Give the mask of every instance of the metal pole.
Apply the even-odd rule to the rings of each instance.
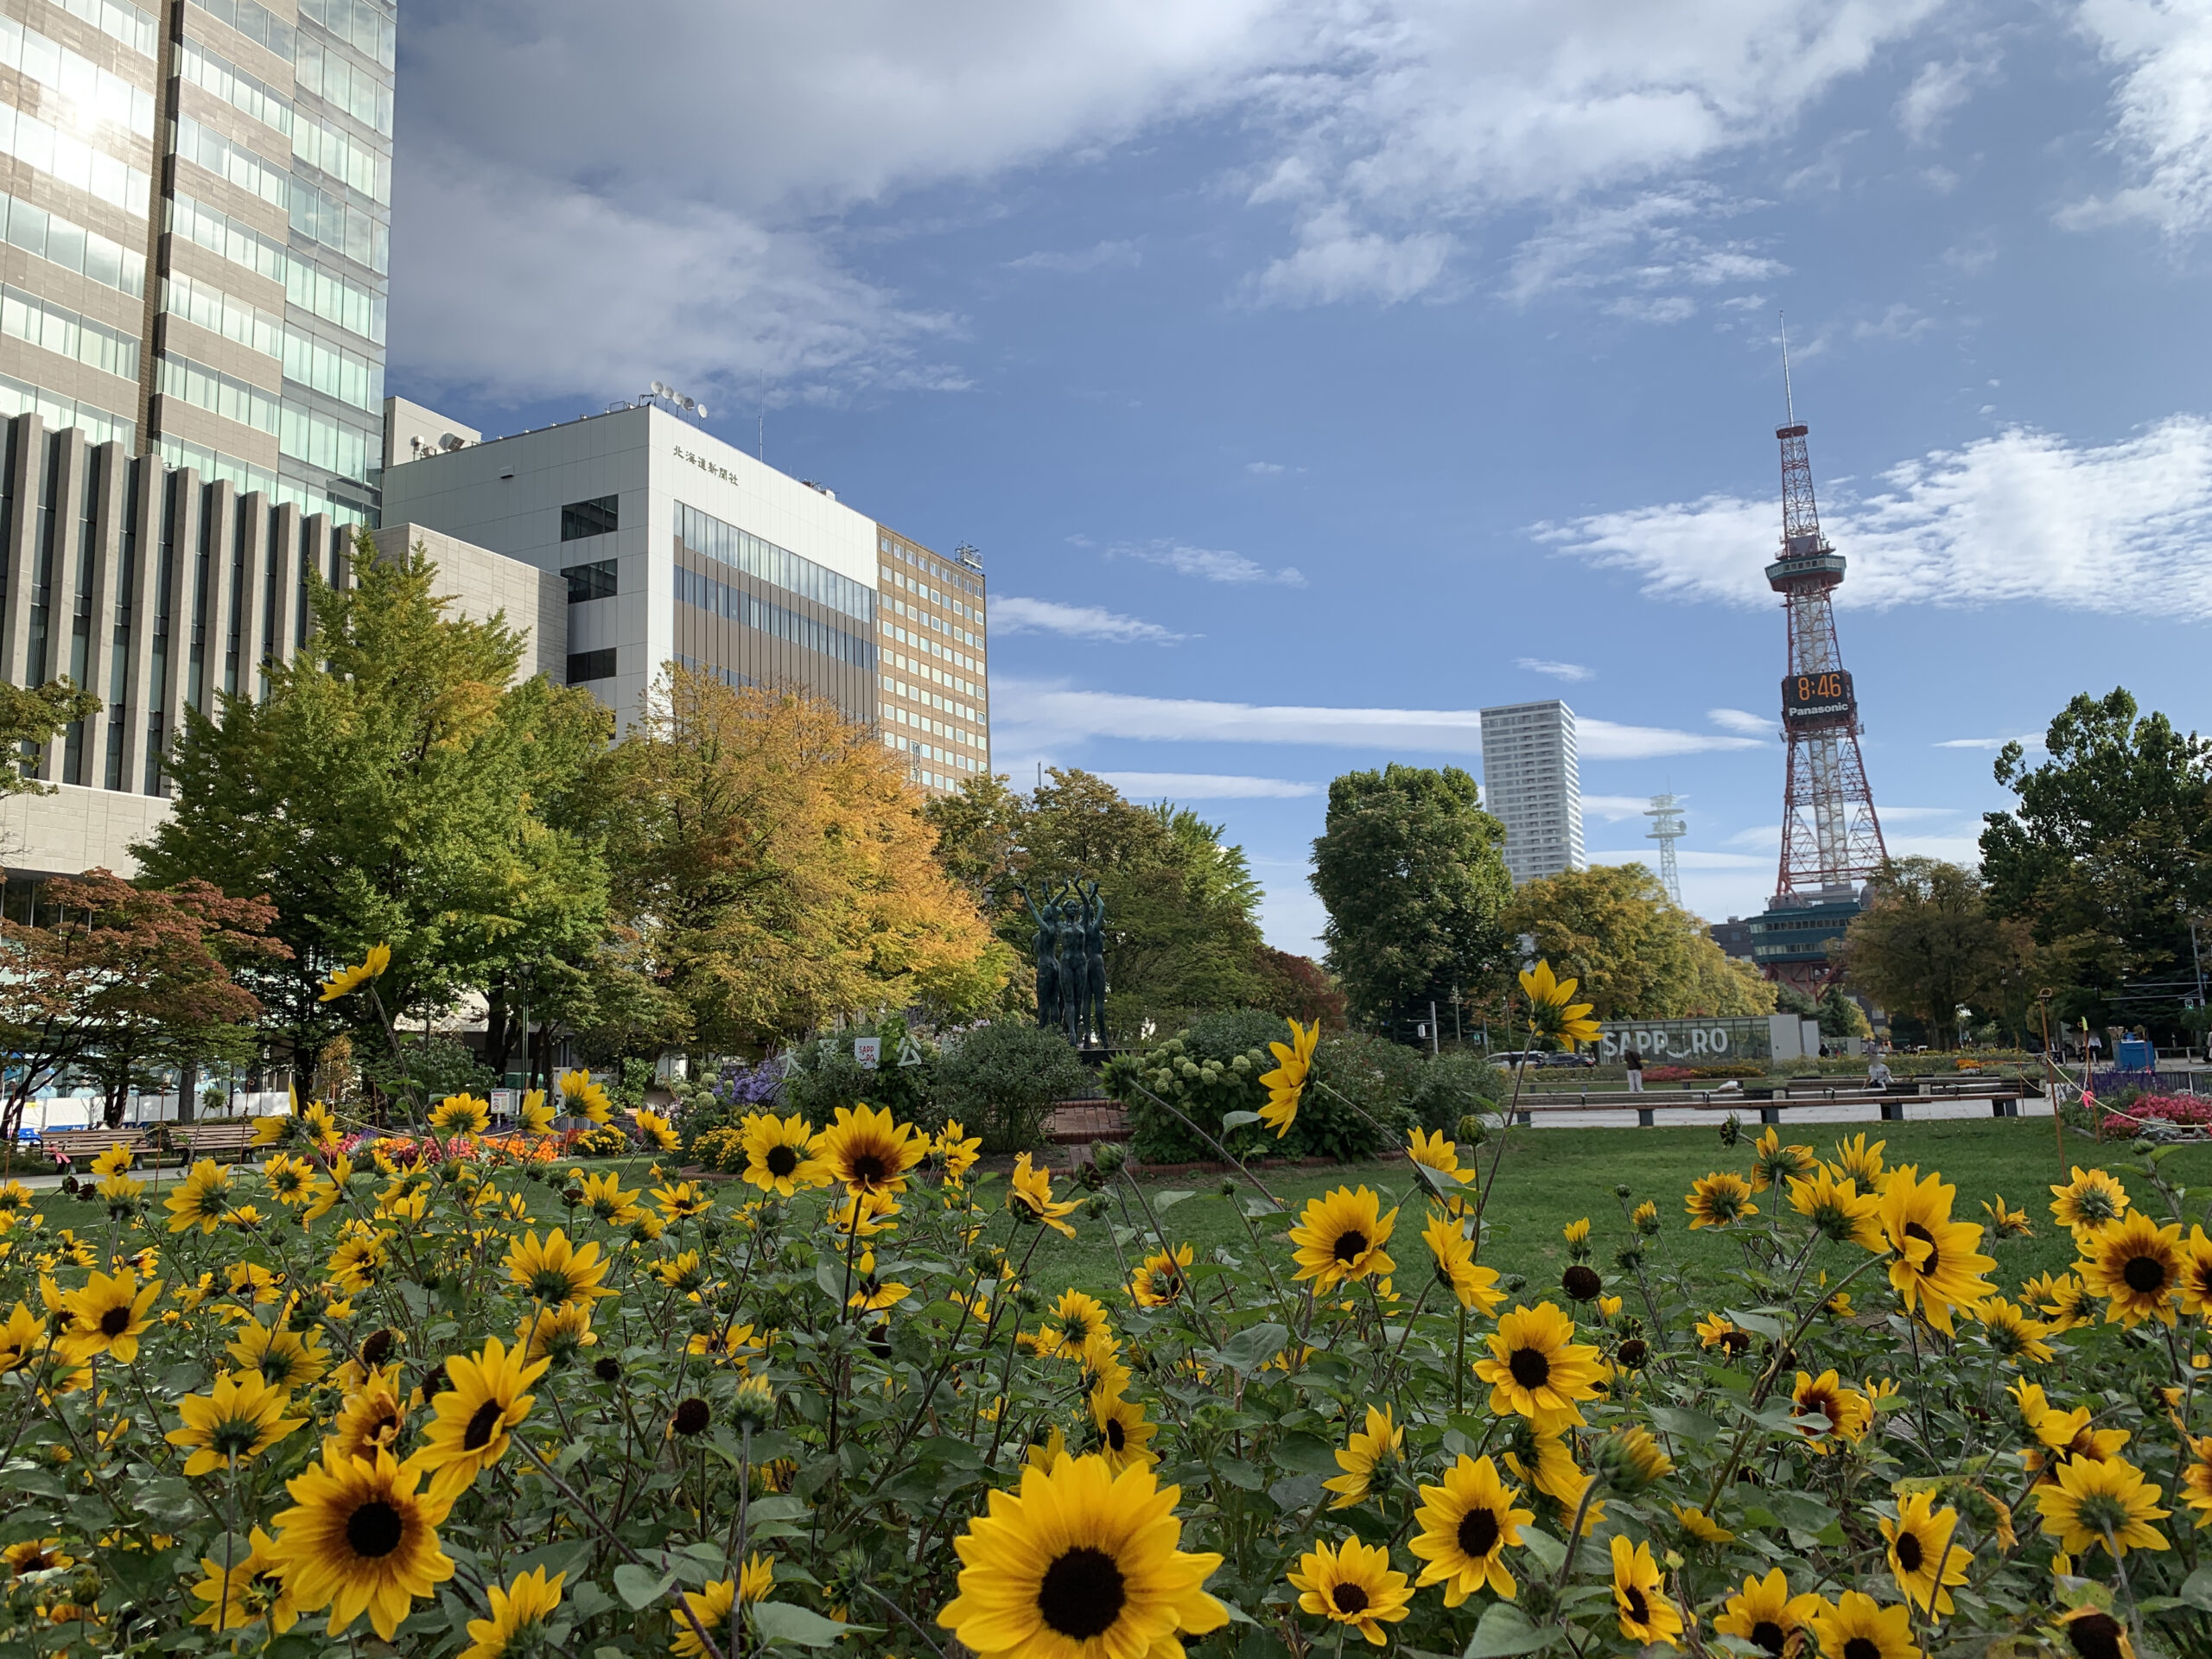
[[[1439,1052],[1439,1037],[1437,1005],[1434,999],[1430,999],[1429,1003],[1430,1016],[1429,1031],[1432,1045],[1432,1058],[1435,1058]]]

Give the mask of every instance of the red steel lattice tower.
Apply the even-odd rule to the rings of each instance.
[[[1783,519],[1781,556],[1764,574],[1783,601],[1789,635],[1788,673],[1783,683],[1783,715],[1788,753],[1777,901],[1796,895],[1801,901],[1846,898],[1879,871],[1888,856],[1864,768],[1853,677],[1841,663],[1831,596],[1844,577],[1846,561],[1823,537],[1819,524],[1807,443],[1808,427],[1795,421],[1784,345],[1786,423],[1776,430],[1781,448]]]

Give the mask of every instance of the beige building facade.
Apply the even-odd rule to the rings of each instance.
[[[907,756],[913,778],[932,793],[956,791],[971,777],[988,774],[990,760],[985,578],[980,559],[969,549],[948,558],[879,524],[879,685],[881,728],[886,743]]]

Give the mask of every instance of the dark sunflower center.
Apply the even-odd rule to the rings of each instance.
[[[398,1512],[390,1503],[378,1497],[360,1504],[347,1519],[346,1532],[347,1544],[357,1556],[378,1560],[397,1551],[404,1537],[404,1522]]]
[[[480,1450],[492,1440],[504,1417],[504,1408],[496,1401],[486,1401],[471,1417],[466,1428],[462,1442],[464,1450],[471,1452]]]
[[[2109,1614],[2089,1613],[2071,1621],[2066,1627],[2070,1647],[2080,1659],[2121,1659],[2120,1626]]]
[[[1038,1592],[1038,1611],[1046,1625],[1071,1640],[1081,1641],[1102,1635],[1113,1628],[1128,1599],[1123,1575],[1111,1554],[1090,1546],[1080,1546],[1064,1552],[1046,1568]]]
[[[1751,1633],[1751,1641],[1768,1653],[1778,1656],[1783,1653],[1787,1641],[1786,1633],[1779,1623],[1768,1619],[1756,1621]]]
[[[388,1357],[397,1339],[395,1332],[389,1328],[380,1328],[365,1340],[360,1354],[364,1363],[371,1368],[380,1367]]]
[[[1514,1351],[1508,1360],[1509,1372],[1516,1384],[1526,1389],[1532,1390],[1548,1384],[1552,1365],[1547,1355],[1536,1349],[1521,1348]]]
[[[1910,1223],[1904,1230],[1907,1237],[1920,1240],[1929,1246],[1928,1253],[1916,1271],[1922,1277],[1934,1277],[1938,1270],[1939,1252],[1933,1234],[1919,1223]]]
[[[103,1313],[99,1321],[99,1329],[105,1337],[112,1338],[121,1336],[128,1330],[131,1320],[131,1310],[128,1305],[118,1305],[111,1307]]]
[[[771,1174],[779,1179],[789,1177],[797,1170],[799,1161],[797,1151],[788,1144],[779,1144],[770,1148],[766,1160],[766,1167]]]
[[[1808,1415],[1817,1414],[1825,1417],[1832,1427],[1840,1426],[1840,1402],[1832,1395],[1823,1393],[1812,1396],[1800,1405],[1801,1414]]]
[[[1488,1556],[1497,1545],[1501,1530],[1497,1515],[1487,1508],[1475,1508],[1467,1511],[1457,1528],[1457,1541],[1464,1553],[1471,1558],[1479,1559]]]
[[[863,1151],[854,1156],[850,1161],[851,1180],[864,1186],[871,1187],[888,1178],[890,1172],[889,1164],[880,1153],[874,1151]]]
[[[1644,1593],[1637,1586],[1624,1586],[1623,1593],[1629,1619],[1632,1622],[1640,1624],[1648,1624],[1649,1618],[1649,1604]]]
[[[1569,1267],[1563,1275],[1562,1287],[1567,1294],[1579,1301],[1589,1301],[1602,1293],[1602,1280],[1596,1271],[1585,1265],[1578,1263]]]
[[[677,1433],[688,1437],[700,1433],[709,1426],[711,1414],[707,1401],[698,1396],[690,1396],[679,1402],[671,1423]]]
[[[1335,1241],[1333,1250],[1336,1259],[1343,1262],[1351,1263],[1369,1249],[1369,1236],[1363,1232],[1353,1228],[1342,1232]]]
[[[1370,1598],[1365,1589],[1357,1584],[1339,1583],[1332,1592],[1332,1598],[1338,1611],[1345,1615],[1355,1616],[1365,1611],[1370,1605]]]
[[[1123,1451],[1126,1446],[1126,1434],[1123,1424],[1117,1418],[1108,1421],[1105,1429],[1105,1438],[1109,1446],[1116,1452]]]
[[[2164,1288],[2167,1274],[2165,1264],[2157,1257],[2145,1255],[2130,1257],[2123,1268],[2121,1276],[2129,1287],[2139,1294],[2151,1294]]]
[[[1846,1641],[1843,1649],[1843,1659],[1882,1659],[1881,1649],[1876,1641],[1865,1636],[1853,1636]]]
[[[1922,1543],[1915,1534],[1908,1531],[1899,1535],[1895,1541],[1894,1547],[1899,1567],[1907,1573],[1916,1573],[1921,1570],[1925,1559]]]

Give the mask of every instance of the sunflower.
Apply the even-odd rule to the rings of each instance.
[[[1366,1498],[1376,1471],[1403,1459],[1404,1431],[1395,1424],[1393,1408],[1388,1406],[1379,1410],[1370,1405],[1367,1409],[1364,1428],[1351,1433],[1348,1446],[1334,1452],[1335,1461],[1344,1472],[1323,1482],[1325,1489],[1338,1495],[1331,1501],[1331,1509],[1350,1508]]]
[[[1416,1582],[1416,1588],[1442,1583],[1446,1607],[1458,1607],[1485,1584],[1503,1600],[1516,1599],[1516,1585],[1503,1562],[1503,1550],[1521,1545],[1520,1527],[1535,1520],[1534,1511],[1516,1508],[1522,1489],[1503,1483],[1490,1457],[1475,1459],[1463,1454],[1444,1475],[1442,1485],[1421,1485],[1415,1518],[1421,1530],[1408,1547],[1427,1563]]]
[[[300,1614],[270,1553],[273,1541],[257,1526],[251,1533],[250,1553],[226,1570],[213,1558],[202,1557],[203,1579],[191,1587],[194,1597],[210,1605],[194,1618],[193,1624],[207,1626],[219,1632],[240,1630],[265,1618],[274,1635],[285,1635],[296,1623]]]
[[[1533,1309],[1520,1305],[1499,1319],[1496,1330],[1486,1338],[1491,1357],[1475,1362],[1476,1377],[1492,1385],[1491,1410],[1497,1415],[1513,1413],[1535,1420],[1545,1414],[1558,1414],[1562,1423],[1583,1421],[1575,1403],[1598,1395],[1599,1350],[1593,1345],[1574,1344],[1575,1325],[1558,1306],[1545,1301]]]
[[[548,1102],[546,1091],[541,1088],[524,1091],[518,1113],[517,1128],[521,1134],[535,1137],[550,1135],[552,1131],[556,1115]]]
[[[596,1242],[584,1243],[580,1249],[571,1244],[563,1230],[556,1227],[542,1243],[534,1229],[519,1240],[510,1238],[505,1262],[510,1281],[523,1287],[531,1298],[541,1304],[590,1303],[615,1293],[602,1284],[611,1267]]]
[[[1822,1659],[1920,1659],[1920,1650],[1913,1640],[1910,1609],[1903,1604],[1884,1606],[1862,1592],[1847,1590],[1833,1606],[1823,1600],[1810,1619]]]
[[[193,1449],[182,1469],[186,1478],[197,1478],[219,1467],[233,1470],[306,1424],[308,1418],[286,1419],[283,1414],[290,1404],[287,1390],[267,1382],[258,1372],[219,1375],[207,1395],[188,1395],[177,1402],[183,1426],[164,1435],[168,1443]]]
[[[741,1374],[750,1370],[749,1361],[765,1351],[753,1324],[732,1321],[716,1331],[694,1332],[686,1344],[687,1353],[734,1363]]]
[[[1363,1184],[1356,1192],[1340,1186],[1307,1203],[1288,1237],[1295,1246],[1296,1280],[1313,1279],[1315,1293],[1323,1294],[1340,1283],[1393,1273],[1395,1262],[1382,1249],[1393,1230],[1397,1210],[1381,1215],[1379,1197]]]
[[[2075,1274],[2054,1274],[2046,1273],[2023,1284],[2022,1296],[2051,1318],[2053,1334],[2063,1333],[2081,1325],[2095,1322],[2101,1311],[2096,1298]],[[2184,1297],[2188,1294],[2189,1266],[2184,1262],[2183,1287]]]
[[[1412,1162],[1430,1171],[1446,1182],[1459,1182],[1465,1178],[1458,1163],[1456,1143],[1447,1139],[1439,1131],[1432,1133],[1417,1128],[1408,1132],[1407,1154]]]
[[[1848,1141],[1839,1140],[1836,1144],[1834,1162],[1842,1173],[1850,1177],[1864,1190],[1877,1192],[1885,1173],[1884,1153],[1887,1141],[1877,1141],[1869,1145],[1866,1134],[1862,1132]]]
[[[681,1149],[681,1138],[668,1118],[650,1109],[640,1108],[632,1114],[633,1121],[640,1136],[651,1148],[664,1154],[672,1154]]]
[[[1164,1249],[1147,1255],[1132,1274],[1128,1287],[1129,1295],[1138,1306],[1151,1308],[1170,1306],[1181,1295],[1188,1284],[1187,1273],[1195,1260],[1192,1245],[1184,1243],[1171,1254]]]
[[[327,1371],[331,1356],[321,1344],[321,1332],[312,1329],[303,1333],[280,1324],[249,1320],[240,1325],[226,1352],[241,1368],[258,1371],[267,1383],[283,1390],[302,1390],[311,1387]]]
[[[1033,1165],[1031,1154],[1023,1152],[1016,1160],[1007,1194],[1007,1206],[1018,1221],[1027,1224],[1044,1224],[1067,1238],[1075,1236],[1075,1227],[1065,1219],[1080,1206],[1074,1201],[1053,1201],[1049,1173]]]
[[[882,1232],[897,1230],[898,1223],[892,1219],[902,1212],[895,1195],[887,1192],[871,1194],[855,1194],[834,1205],[826,1214],[830,1230],[842,1237],[849,1236],[866,1239]]]
[[[449,1386],[437,1394],[432,1405],[436,1417],[426,1431],[422,1446],[409,1460],[410,1467],[433,1475],[432,1491],[450,1499],[472,1483],[481,1470],[498,1461],[508,1448],[511,1431],[526,1418],[535,1397],[524,1392],[547,1370],[548,1361],[527,1362],[520,1344],[511,1351],[498,1338],[490,1338],[478,1354],[449,1356],[443,1365]]]
[[[650,1269],[652,1275],[669,1288],[690,1294],[696,1293],[706,1281],[705,1269],[699,1251],[686,1249],[670,1259],[655,1262]]]
[[[2121,1217],[2130,1207],[2130,1198],[2120,1181],[2101,1169],[2085,1170],[2075,1165],[2069,1183],[2050,1186],[2053,1199],[2050,1208],[2056,1221],[2073,1230],[2078,1244],[2086,1244],[2086,1236]]]
[[[171,1217],[168,1225],[170,1233],[181,1233],[198,1224],[205,1234],[213,1235],[230,1208],[227,1172],[210,1160],[198,1160],[184,1180],[173,1188],[164,1204]]]
[[[2107,1300],[2105,1320],[2132,1327],[2151,1318],[2171,1326],[2176,1321],[2176,1296],[2182,1275],[2181,1229],[2177,1223],[2161,1227],[2139,1211],[2103,1226],[2084,1243],[2085,1256],[2075,1267],[2088,1291]]]
[[[1932,1614],[1947,1615],[1955,1611],[1948,1586],[1965,1583],[1968,1578],[1968,1551],[1952,1542],[1958,1518],[1955,1509],[1933,1510],[1934,1494],[1919,1491],[1900,1499],[1897,1521],[1878,1516],[1878,1525],[1887,1543],[1887,1559],[1896,1582],[1909,1601]]]
[[[1988,1218],[1986,1225],[1993,1236],[1999,1238],[2035,1236],[2033,1226],[2024,1209],[2008,1208],[2001,1192],[1993,1201],[1984,1201],[1981,1206]]]
[[[2047,1323],[2031,1319],[2022,1307],[2002,1298],[1993,1297],[1974,1306],[1974,1316],[1982,1325],[1991,1349],[2001,1357],[2017,1363],[2025,1359],[2046,1363],[2054,1358],[2054,1351],[2045,1339],[2054,1328]]]
[[[94,1270],[84,1287],[66,1295],[61,1303],[72,1321],[60,1338],[64,1356],[74,1365],[104,1354],[125,1365],[137,1358],[139,1334],[145,1329],[148,1313],[162,1287],[162,1281],[152,1280],[141,1287],[135,1274],[127,1268],[111,1275]]]
[[[612,1103],[605,1086],[594,1081],[588,1069],[563,1071],[556,1080],[556,1087],[561,1098],[563,1116],[584,1117],[595,1126],[607,1126],[612,1120]]]
[[[1568,1222],[1561,1228],[1561,1236],[1567,1247],[1571,1258],[1579,1261],[1589,1259],[1590,1252],[1591,1223],[1587,1217]]]
[[[2151,1523],[2171,1513],[2157,1507],[2163,1489],[2145,1480],[2140,1471],[2119,1456],[2100,1461],[2077,1457],[2058,1466],[2055,1482],[2035,1488],[2043,1532],[2058,1540],[2058,1548],[2075,1558],[2100,1544],[2119,1557],[2135,1548],[2166,1551],[2170,1541]]]
[[[848,1299],[847,1306],[864,1312],[882,1312],[896,1306],[912,1294],[912,1287],[906,1284],[879,1280],[875,1272],[875,1258],[873,1249],[863,1251],[855,1267],[855,1284]]]
[[[1606,1485],[1624,1497],[1634,1497],[1674,1471],[1673,1461],[1648,1431],[1637,1426],[1618,1426],[1597,1445],[1593,1461],[1605,1477]]]
[[[1475,1263],[1471,1242],[1466,1236],[1461,1224],[1446,1216],[1433,1212],[1422,1236],[1433,1257],[1436,1280],[1450,1290],[1462,1308],[1486,1318],[1494,1313],[1504,1300],[1503,1293],[1496,1288],[1500,1277],[1495,1269]]]
[[[372,1459],[346,1458],[326,1446],[322,1462],[287,1484],[296,1506],[276,1516],[277,1535],[269,1552],[300,1612],[331,1608],[327,1633],[340,1635],[365,1610],[379,1637],[389,1643],[416,1598],[431,1595],[454,1572],[454,1564],[441,1550],[436,1529],[447,1515],[451,1500],[416,1491],[418,1474],[380,1450]]]
[[[1533,968],[1521,971],[1518,982],[1529,1001],[1529,1029],[1531,1034],[1555,1036],[1571,1049],[1580,1044],[1597,1041],[1600,1033],[1597,1022],[1589,1018],[1592,1004],[1573,1002],[1580,983],[1575,978],[1557,979],[1548,960],[1539,960]]]
[[[1071,1289],[1062,1293],[1046,1316],[1048,1322],[1041,1334],[1040,1351],[1047,1357],[1079,1358],[1094,1338],[1110,1333],[1110,1319],[1103,1304],[1085,1292]]]
[[[1837,1372],[1833,1368],[1816,1377],[1802,1370],[1798,1372],[1793,1395],[1794,1414],[1801,1419],[1823,1419],[1827,1427],[1821,1430],[1801,1425],[1799,1430],[1815,1455],[1825,1455],[1829,1449],[1825,1440],[1832,1433],[1841,1440],[1854,1442],[1864,1437],[1872,1421],[1872,1406],[1864,1395],[1842,1384]]]
[[[947,1181],[958,1185],[980,1158],[981,1137],[968,1137],[962,1122],[949,1118],[933,1142],[932,1151],[943,1160]]]
[[[1737,1535],[1732,1530],[1722,1526],[1703,1510],[1671,1503],[1670,1508],[1677,1521],[1694,1541],[1708,1544],[1724,1544],[1733,1541]]]
[[[831,1179],[828,1171],[809,1154],[813,1132],[804,1116],[796,1113],[779,1120],[772,1114],[758,1113],[747,1116],[740,1127],[747,1162],[742,1173],[744,1179],[767,1192],[791,1198],[799,1189],[823,1186]]]
[[[47,1329],[25,1303],[18,1300],[6,1321],[0,1323],[0,1376],[32,1363],[47,1341]]]
[[[1648,1541],[1631,1544],[1626,1537],[1616,1535],[1611,1543],[1618,1624],[1623,1637],[1643,1646],[1662,1643],[1673,1647],[1683,1630],[1683,1620],[1665,1593],[1662,1577]]]
[[[652,1190],[651,1195],[668,1222],[678,1222],[703,1215],[712,1208],[712,1196],[706,1189],[690,1180],[666,1184]]]
[[[350,1223],[356,1229],[341,1238],[327,1260],[327,1273],[331,1281],[346,1293],[358,1294],[369,1289],[379,1281],[389,1264],[388,1241],[391,1235],[387,1231],[369,1230]]]
[[[1882,1242],[1878,1217],[1879,1195],[1859,1192],[1855,1178],[1839,1178],[1833,1166],[1821,1165],[1808,1176],[1787,1178],[1787,1189],[1792,1208],[1812,1223],[1815,1230],[1832,1243],[1853,1243],[1877,1253],[1886,1248]]]
[[[578,1185],[580,1205],[588,1209],[597,1220],[613,1226],[626,1227],[636,1220],[639,1213],[638,1203],[639,1190],[622,1190],[618,1173],[612,1173],[582,1177]]]
[[[1298,1605],[1304,1611],[1357,1630],[1374,1646],[1385,1646],[1388,1637],[1382,1625],[1407,1618],[1413,1592],[1405,1575],[1391,1568],[1388,1549],[1347,1538],[1339,1547],[1318,1542],[1286,1576],[1291,1586],[1301,1592]]]
[[[2083,1603],[2058,1616],[2054,1624],[2077,1659],[2137,1659],[2126,1625],[2109,1612],[2091,1603]]]
[[[1811,1147],[1796,1144],[1785,1145],[1780,1141],[1778,1128],[1770,1125],[1754,1141],[1751,1185],[1754,1192],[1783,1188],[1787,1181],[1811,1177],[1818,1161]]]
[[[543,1567],[519,1574],[505,1587],[493,1584],[487,1590],[491,1618],[468,1620],[467,1630],[473,1644],[462,1651],[459,1659],[502,1659],[518,1637],[546,1623],[559,1606],[565,1571],[548,1578]]]
[[[671,1651],[681,1659],[703,1659],[709,1650],[700,1640],[693,1621],[710,1637],[723,1652],[734,1655],[744,1649],[738,1614],[743,1605],[765,1599],[772,1589],[773,1560],[755,1552],[742,1566],[737,1579],[710,1581],[698,1592],[683,1592],[683,1602],[690,1617],[677,1618]]]
[[[527,1360],[550,1359],[556,1367],[564,1367],[574,1361],[584,1348],[597,1344],[589,1304],[571,1302],[551,1306],[538,1306],[524,1313],[517,1329],[517,1343],[524,1347]]]
[[[1900,1166],[1882,1191],[1880,1211],[1885,1235],[1896,1255],[1888,1274],[1908,1313],[1918,1305],[1929,1325],[1947,1336],[1953,1334],[1953,1307],[1974,1304],[1992,1290],[1983,1274],[1996,1265],[1993,1259],[1977,1253],[1981,1230],[1976,1224],[1951,1221],[1950,1210],[1955,1189],[1934,1174],[1922,1182],[1914,1166]]]
[[[814,1136],[810,1144],[810,1154],[823,1163],[833,1180],[842,1183],[849,1195],[904,1192],[907,1173],[926,1155],[929,1141],[910,1125],[898,1122],[892,1113],[861,1103],[855,1108],[838,1107],[830,1125]]]
[[[335,1117],[329,1107],[322,1102],[313,1102],[300,1116],[301,1125],[311,1144],[324,1150],[334,1147],[340,1137]]]
[[[2042,1448],[2021,1453],[2024,1467],[2044,1473],[2038,1485],[2051,1484],[2056,1468],[2075,1459],[2101,1462],[2114,1459],[2133,1437],[2131,1430],[2094,1427],[2092,1409],[2086,1406],[2067,1410],[2047,1407],[2034,1410],[2034,1395],[2021,1398],[2022,1414]],[[2050,1455],[2046,1459],[2041,1449],[2047,1449]]]
[[[2184,1313],[2202,1317],[2212,1317],[2212,1236],[2208,1236],[2201,1224],[2192,1225],[2189,1239],[2183,1244],[2177,1289]]]
[[[60,1552],[61,1538],[57,1537],[25,1539],[0,1549],[0,1558],[16,1576],[38,1573],[63,1571],[75,1564],[75,1558]]]
[[[1157,1427],[1147,1420],[1141,1405],[1125,1399],[1119,1392],[1101,1388],[1093,1389],[1088,1397],[1093,1427],[1098,1440],[1098,1453],[1116,1472],[1131,1465],[1148,1466],[1154,1459],[1147,1446]]]
[[[270,1195],[287,1208],[295,1208],[308,1201],[315,1177],[314,1167],[308,1160],[279,1152],[266,1159],[261,1171]]]
[[[1738,1326],[1724,1313],[1715,1313],[1696,1321],[1694,1330],[1702,1348],[1720,1347],[1732,1357],[1747,1351],[1752,1340],[1751,1333]]]
[[[1297,1020],[1287,1018],[1292,1043],[1269,1042],[1269,1049],[1278,1063],[1274,1069],[1261,1074],[1258,1080],[1269,1092],[1269,1099],[1260,1107],[1259,1116],[1267,1126],[1274,1128],[1280,1140],[1286,1135],[1295,1121],[1302,1092],[1309,1077],[1321,1024],[1318,1018],[1308,1027],[1302,1027]]]
[[[1017,1492],[992,1491],[987,1516],[974,1518],[954,1545],[963,1565],[955,1597],[938,1615],[938,1623],[983,1659],[1042,1654],[1139,1655],[1171,1652],[1179,1633],[1198,1636],[1222,1627],[1230,1615],[1202,1586],[1223,1560],[1217,1554],[1179,1551],[1180,1522],[1173,1515],[1179,1488],[1160,1488],[1149,1468],[1130,1467],[1116,1476],[1100,1457],[1064,1458],[1049,1469],[1026,1467]]]
[[[388,944],[378,944],[369,950],[362,964],[338,968],[321,982],[321,1001],[328,1002],[352,992],[368,982],[382,976],[389,967],[391,953]]]
[[[1751,1202],[1751,1189],[1743,1177],[1732,1172],[1714,1172],[1694,1180],[1685,1201],[1692,1231],[1707,1227],[1722,1227],[1758,1213],[1758,1207]]]
[[[442,1135],[481,1135],[489,1126],[490,1109],[488,1102],[465,1093],[447,1096],[431,1109],[429,1127]]]
[[[395,1448],[409,1411],[399,1382],[399,1365],[396,1363],[370,1371],[357,1388],[345,1397],[325,1446],[335,1448],[344,1457],[372,1460],[378,1451]]]

